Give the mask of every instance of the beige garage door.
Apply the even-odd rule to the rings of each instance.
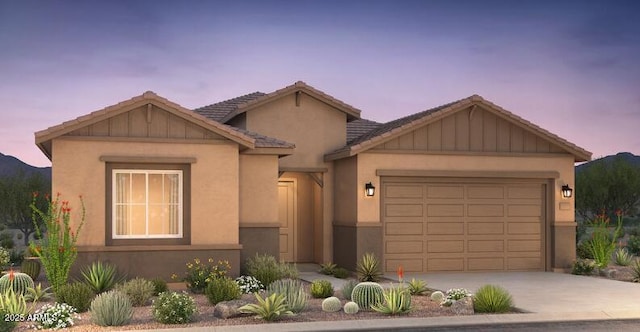
[[[544,271],[545,197],[545,184],[527,181],[464,179],[429,180],[422,178],[397,180],[383,179],[384,258],[386,271],[395,271],[400,264],[408,272],[465,271]]]

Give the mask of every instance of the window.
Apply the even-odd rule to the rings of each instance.
[[[107,163],[106,176],[106,224],[105,241],[106,245],[169,245],[190,244],[190,164],[126,163]]]
[[[137,238],[182,238],[182,184],[183,180],[182,171],[176,170],[113,170],[113,207],[112,218],[113,222],[112,235],[114,239]]]

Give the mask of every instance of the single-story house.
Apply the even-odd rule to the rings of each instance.
[[[191,110],[150,92],[35,133],[36,144],[52,162],[53,190],[69,198],[82,193],[87,210],[86,221],[79,238],[77,267],[98,259],[113,262],[130,276],[165,277],[185,271],[185,262],[194,258],[228,259],[236,276],[245,259],[257,253],[268,253],[290,262],[333,262],[352,270],[363,253],[374,252],[381,260],[384,271],[395,271],[400,264],[406,272],[529,271],[551,271],[568,268],[575,257],[574,198],[561,190],[574,188],[574,163],[590,160],[591,153],[479,96],[473,96],[381,124],[361,118],[361,111],[304,83],[297,83],[268,94],[257,92]]]

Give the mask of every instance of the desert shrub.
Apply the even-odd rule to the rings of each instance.
[[[617,222],[612,234],[609,227],[610,221],[608,217],[604,213],[597,216],[591,223],[593,230],[592,236],[589,242],[591,252],[593,255],[595,263],[598,268],[605,268],[607,267],[616,248],[616,241],[622,229],[622,215],[619,211],[617,214]]]
[[[633,279],[631,280],[634,282],[640,282],[640,260],[635,260],[631,265],[631,271]]]
[[[622,266],[626,266],[630,265],[633,259],[633,255],[629,253],[627,249],[625,248],[618,248],[615,253],[615,257],[614,261],[616,265]]]
[[[359,308],[358,304],[352,301],[348,302],[344,305],[343,310],[346,314],[355,314],[359,312]]]
[[[13,239],[13,235],[12,234],[3,232],[4,233],[0,233],[0,246],[9,250],[14,248],[15,247],[15,243]]]
[[[442,305],[446,306],[450,306],[457,301],[464,298],[472,295],[467,289],[461,288],[457,288],[455,289],[449,289],[446,293],[445,299],[443,300]]]
[[[44,300],[44,301],[48,300],[52,298],[51,287],[42,288],[42,284],[38,282],[38,284],[31,288],[27,288],[27,293],[25,294],[25,298],[26,300],[36,302]]]
[[[35,321],[35,326],[37,330],[46,329],[55,329],[53,330],[63,329],[74,325],[74,320],[80,318],[77,312],[76,308],[66,303],[60,303],[56,302],[52,304],[46,304],[37,311],[35,312],[34,316],[43,318]]]
[[[499,313],[508,312],[513,305],[512,298],[508,291],[500,286],[492,285],[486,285],[479,288],[474,295],[473,302],[475,312],[488,313]]]
[[[333,276],[340,279],[344,279],[348,277],[350,274],[349,270],[346,269],[341,267],[339,267],[333,270]]]
[[[640,255],[640,236],[630,236],[627,241],[627,248],[629,252],[637,256]]]
[[[10,261],[10,254],[9,250],[5,249],[4,247],[0,247],[0,268],[6,266]]]
[[[584,259],[593,259],[593,255],[590,248],[591,247],[590,240],[586,240],[579,242],[577,246],[576,247],[576,252],[577,258]]]
[[[0,278],[0,292],[5,292],[11,288],[15,293],[19,295],[23,295],[27,293],[27,288],[34,288],[34,283],[31,277],[24,273],[11,271]]]
[[[334,271],[337,267],[337,265],[331,262],[326,262],[328,263],[324,263],[320,264],[320,268],[318,271],[319,273],[327,275],[333,275]]]
[[[163,292],[166,292],[168,289],[167,283],[164,279],[157,277],[155,278],[150,280],[154,287],[154,290],[153,295],[156,296]]]
[[[422,295],[428,290],[426,281],[419,279],[412,278],[412,280],[407,283],[408,287],[408,289],[411,295]]]
[[[225,260],[221,260],[214,264],[214,260],[211,258],[208,259],[208,264],[202,262],[199,258],[195,258],[194,260],[186,263],[187,270],[183,279],[187,287],[191,292],[200,294],[204,292],[208,282],[216,278],[221,278],[226,276],[228,270],[231,268],[229,262]],[[173,275],[171,279],[176,279],[178,275]]]
[[[357,282],[353,280],[348,280],[348,281],[344,283],[341,289],[342,294],[344,298],[348,300],[352,300],[352,293],[353,289],[357,284]]]
[[[99,294],[111,290],[115,285],[118,280],[116,279],[117,275],[116,267],[114,265],[97,261],[88,266],[85,267],[80,271],[84,282],[91,287],[95,294]]]
[[[571,273],[575,275],[591,275],[596,266],[593,260],[587,259],[579,259],[574,262],[574,263],[572,267],[572,271]]]
[[[336,312],[342,309],[342,306],[340,300],[336,297],[331,296],[324,299],[321,304],[322,310],[326,312]]]
[[[238,299],[242,296],[242,292],[240,288],[236,282],[232,279],[228,277],[222,278],[216,278],[210,281],[207,286],[205,290],[205,294],[210,304],[215,305],[220,302],[224,301],[228,301]]]
[[[159,322],[165,324],[184,324],[190,322],[193,316],[196,312],[196,307],[195,300],[185,292],[180,293],[174,292],[164,292],[159,295],[157,299],[153,301],[152,312],[155,319]]]
[[[86,312],[89,308],[92,301],[95,295],[92,289],[87,285],[81,282],[73,282],[73,283],[61,285],[55,295],[56,297],[56,301],[61,303],[65,303],[75,308],[79,312]]]
[[[640,225],[633,227],[628,230],[627,234],[630,236],[640,236]]]
[[[3,319],[0,319],[0,332],[9,332],[13,331],[16,327],[18,323],[18,322],[14,320],[4,319],[5,316],[6,316],[10,313],[3,309],[0,309],[0,315]]]
[[[243,293],[244,294],[255,293],[261,291],[266,287],[262,284],[259,280],[252,276],[241,276],[237,278],[236,277],[235,281],[238,285]]]
[[[246,267],[248,274],[256,278],[266,287],[274,281],[285,278],[289,278],[294,279],[298,277],[298,271],[296,267],[283,262],[278,262],[273,256],[265,254],[264,255],[256,254],[257,255],[247,260]]]
[[[276,294],[283,294],[285,297],[285,302],[289,310],[295,313],[303,311],[306,307],[308,299],[308,295],[305,291],[302,284],[299,280],[287,279],[282,279],[274,282],[267,287],[267,295]]]
[[[131,320],[133,313],[132,303],[127,295],[117,290],[113,290],[111,291],[105,292],[96,296],[91,303],[90,310],[92,320],[96,325],[103,326],[121,326],[126,324]]]
[[[377,282],[382,275],[380,268],[380,263],[377,257],[372,253],[365,253],[357,264],[357,272],[359,280],[365,282]]]
[[[9,263],[13,266],[21,265],[25,259],[24,258],[24,251],[15,249],[10,251],[10,259]]]
[[[254,293],[258,304],[248,304],[239,308],[239,312],[254,314],[267,321],[271,321],[276,320],[284,316],[288,316],[293,315],[293,312],[288,309],[284,294],[277,294],[275,293],[265,297],[264,300],[258,293]]]
[[[361,282],[355,286],[353,290],[351,295],[352,301],[356,302],[362,310],[367,310],[371,309],[371,306],[380,303],[383,299],[384,291],[381,285],[377,283],[373,282]]]
[[[148,280],[139,277],[130,280],[124,283],[117,286],[116,289],[117,289],[128,296],[133,306],[143,306],[147,304],[153,295],[155,288],[152,282]]]
[[[334,290],[332,285],[329,281],[325,280],[314,280],[311,285],[310,288],[311,295],[315,298],[326,298],[332,296],[334,292]]]
[[[371,307],[374,311],[384,314],[389,315],[403,314],[408,313],[411,309],[411,295],[409,290],[400,285],[396,286],[392,286],[385,290],[383,294],[383,301],[376,303],[372,304]]]

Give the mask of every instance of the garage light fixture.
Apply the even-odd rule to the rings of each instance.
[[[370,196],[368,197],[374,196],[375,192],[375,188],[371,182],[369,182],[365,184],[365,192],[366,196]]]
[[[570,198],[572,197],[573,189],[568,185],[563,185],[562,188],[562,196],[565,198]]]

